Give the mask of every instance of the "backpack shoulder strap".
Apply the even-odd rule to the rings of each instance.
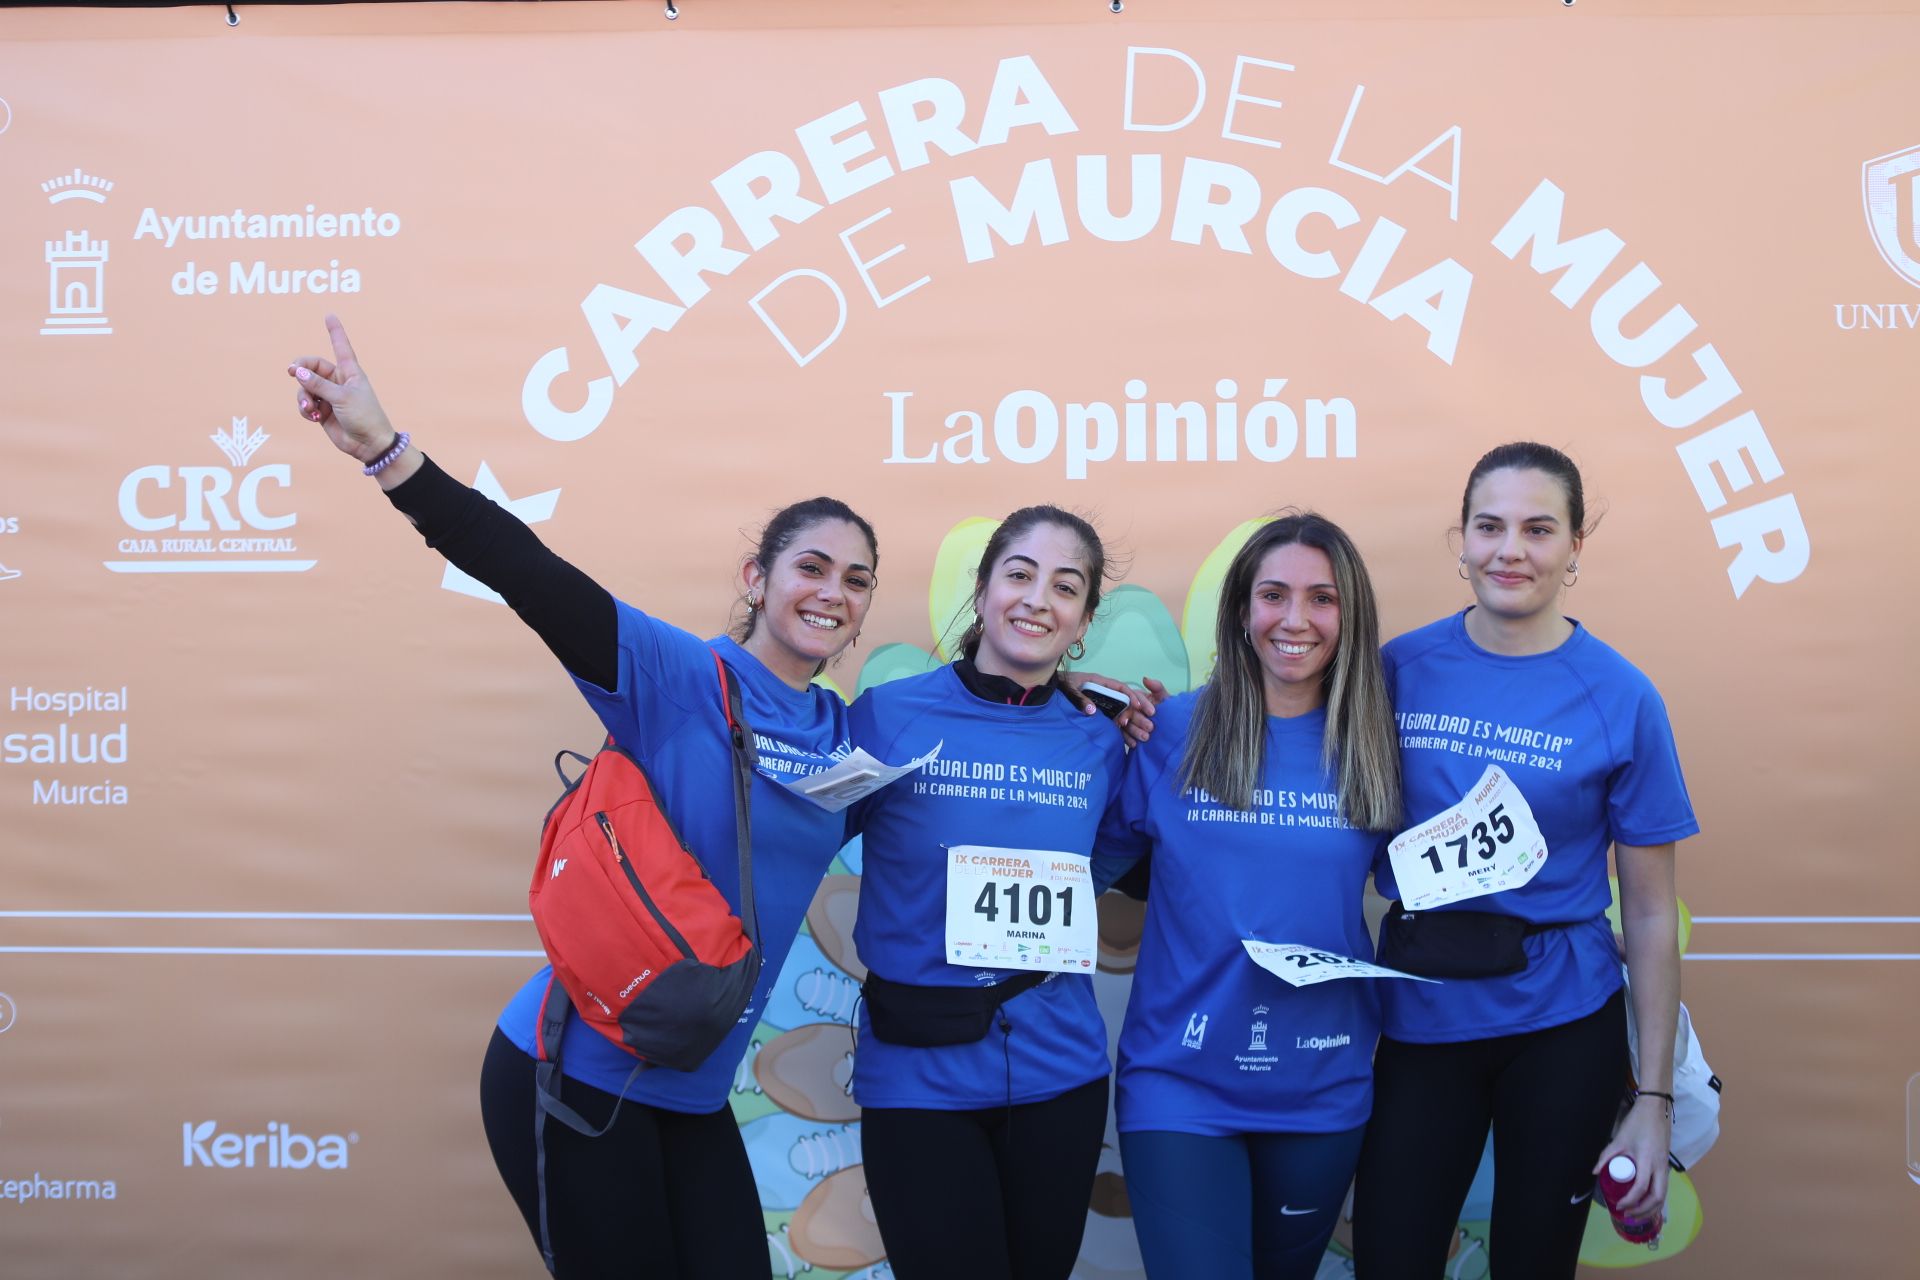
[[[720,685],[722,708],[730,738],[742,924],[756,951],[762,951],[752,876],[751,841],[751,783],[755,754],[751,730],[745,719],[739,683],[718,653],[713,652]]]

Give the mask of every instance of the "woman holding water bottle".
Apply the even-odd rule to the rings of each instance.
[[[1579,469],[1559,450],[1519,442],[1489,451],[1470,472],[1462,503],[1459,575],[1473,586],[1473,606],[1391,641],[1382,654],[1399,721],[1408,828],[1375,871],[1382,894],[1398,898],[1382,926],[1380,963],[1440,979],[1437,983],[1383,982],[1384,1026],[1375,1066],[1375,1107],[1358,1169],[1354,1229],[1358,1280],[1428,1280],[1441,1273],[1457,1219],[1492,1125],[1496,1176],[1489,1252],[1497,1274],[1556,1280],[1573,1277],[1597,1174],[1624,1153],[1635,1171],[1617,1206],[1629,1217],[1658,1217],[1665,1195],[1671,1124],[1672,1056],[1680,987],[1673,847],[1697,829],[1664,704],[1648,677],[1561,610],[1561,593],[1575,584],[1589,527]],[[1642,1076],[1623,1116],[1619,1109],[1630,1072],[1620,957],[1608,919],[1608,848],[1616,862]]]

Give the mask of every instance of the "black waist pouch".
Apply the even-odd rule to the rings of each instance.
[[[1505,914],[1453,909],[1441,911],[1408,911],[1397,901],[1391,904],[1382,923],[1377,962],[1383,966],[1418,976],[1439,978],[1479,978],[1509,975],[1524,970],[1529,963],[1523,945],[1525,938],[1545,931],[1567,927],[1568,922],[1536,923]]]
[[[870,971],[862,988],[873,1036],[887,1043],[910,1047],[936,1047],[976,1042],[986,1035],[1001,1004],[1039,985],[1051,975],[1044,972],[1026,972],[992,986],[925,986],[895,982]]]

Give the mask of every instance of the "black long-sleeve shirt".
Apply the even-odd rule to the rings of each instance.
[[[617,681],[618,623],[614,597],[585,573],[548,548],[526,524],[471,487],[461,484],[424,455],[420,470],[386,495],[394,506],[413,521],[427,543],[458,568],[497,592],[575,677],[612,691]]]

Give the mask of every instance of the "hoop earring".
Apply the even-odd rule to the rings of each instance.
[[[1571,588],[1577,585],[1578,577],[1578,565],[1577,561],[1570,561],[1567,567],[1571,576],[1563,579],[1562,587]]]
[[[1250,628],[1244,626],[1242,632],[1244,642],[1251,647],[1251,641]]]
[[[1470,581],[1470,576],[1466,568],[1464,554],[1459,557],[1458,566],[1458,575],[1461,580],[1466,581]]]
[[[1066,649],[1066,657],[1071,661],[1083,660],[1086,655],[1086,649],[1083,640],[1077,640]]]

